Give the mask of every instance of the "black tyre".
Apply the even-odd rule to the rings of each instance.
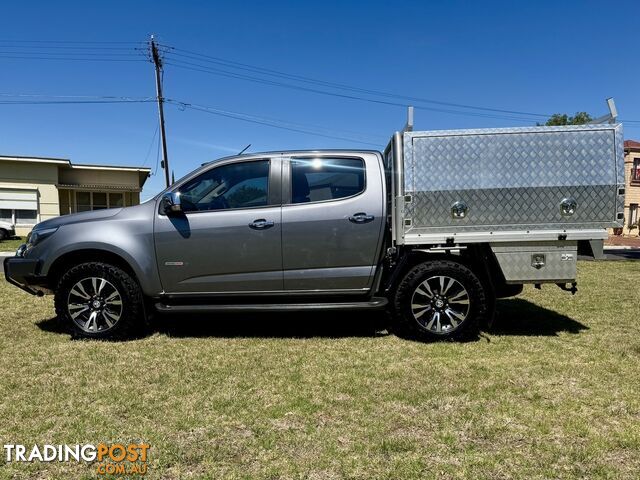
[[[0,229],[0,241],[5,239],[8,238],[8,232],[6,230],[2,229]]]
[[[480,279],[467,267],[451,260],[438,260],[419,264],[409,271],[400,283],[396,291],[393,303],[392,322],[392,330],[400,336],[426,341],[439,340],[466,340],[477,338],[480,324],[485,324],[489,310],[488,294]]]
[[[125,339],[139,334],[146,323],[142,295],[139,285],[130,274],[115,266],[98,262],[91,262],[78,265],[65,272],[58,283],[55,296],[55,307],[58,318],[71,329],[72,335],[77,338],[112,339]]]

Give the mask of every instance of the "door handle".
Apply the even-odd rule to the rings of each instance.
[[[272,221],[268,221],[265,219],[257,219],[248,225],[248,226],[253,229],[262,230],[270,228],[274,226],[274,222]]]
[[[349,217],[349,221],[353,223],[360,224],[367,223],[373,221],[375,217],[373,215],[369,215],[363,212],[358,212],[360,213],[355,213],[354,215]]]

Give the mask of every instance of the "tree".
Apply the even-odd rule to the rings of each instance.
[[[578,125],[587,124],[594,119],[586,112],[578,112],[573,116],[569,116],[566,114],[554,114],[545,122],[544,126]]]

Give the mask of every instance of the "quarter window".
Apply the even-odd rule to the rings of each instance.
[[[335,158],[305,158],[291,160],[292,203],[294,204],[332,200],[353,196],[362,192],[365,187],[365,169],[363,160],[359,159]]]
[[[246,208],[259,207],[268,205],[269,159],[257,161],[229,164],[208,170],[185,184],[179,189],[183,211],[205,211]]]

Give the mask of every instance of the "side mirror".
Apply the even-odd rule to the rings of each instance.
[[[170,192],[163,195],[161,200],[159,209],[162,214],[168,215],[177,214],[182,212],[181,201],[179,192]]]

